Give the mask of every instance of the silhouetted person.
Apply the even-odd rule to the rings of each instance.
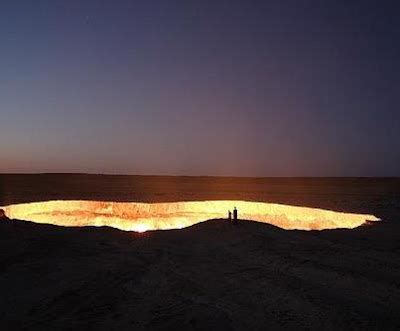
[[[7,220],[7,217],[4,210],[2,209],[0,209],[0,220]]]
[[[233,214],[233,222],[236,224],[238,221],[238,213],[236,207],[234,207]]]
[[[230,210],[228,212],[228,220],[231,221],[232,221],[232,214]]]

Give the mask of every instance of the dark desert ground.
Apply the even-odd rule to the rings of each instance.
[[[129,176],[43,174],[39,175],[0,175],[0,205],[49,200],[77,200],[165,202],[211,200],[246,200],[323,208],[338,211],[373,214],[383,220],[351,230],[345,229],[317,231],[288,231],[266,224],[243,221],[236,227],[222,220],[210,220],[181,230],[151,231],[142,233],[126,232],[110,228],[69,228],[12,220],[0,221],[0,329],[5,330],[81,329],[92,330],[222,330],[311,329],[315,330],[368,329],[400,329],[400,178],[240,178]]]

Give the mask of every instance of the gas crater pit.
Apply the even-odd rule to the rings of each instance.
[[[380,221],[374,215],[338,212],[321,209],[259,202],[237,201],[204,201],[160,203],[116,202],[92,201],[74,201],[58,200],[52,201],[18,204],[1,207],[9,218],[56,225],[76,227],[89,226],[107,226],[126,231],[144,232],[150,230],[158,230],[179,229],[211,219],[222,219],[227,217],[228,210],[232,211],[235,206],[238,210],[240,219],[256,221],[270,224],[288,230],[319,230],[341,228],[355,228],[369,221]]]

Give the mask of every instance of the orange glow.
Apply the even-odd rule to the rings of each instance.
[[[132,202],[128,203],[114,202],[80,201],[48,201],[13,205],[2,207],[9,218],[25,220],[40,223],[44,223],[65,226],[108,226],[127,231],[144,232],[150,230],[180,229],[210,219],[217,219],[226,218],[228,210],[232,210],[236,206],[238,210],[240,219],[252,220],[271,224],[287,230],[297,229],[302,230],[318,230],[340,228],[355,228],[368,221],[378,221],[379,219],[372,215],[336,212],[322,209],[257,202],[237,201],[207,201],[160,203],[140,203]]]

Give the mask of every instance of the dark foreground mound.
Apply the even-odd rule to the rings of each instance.
[[[110,330],[143,329],[192,330],[309,329],[395,329],[400,327],[400,243],[396,231],[384,231],[385,224],[361,227],[355,230],[341,230],[317,232],[286,231],[264,224],[245,222],[236,227],[219,220],[210,221],[182,230],[152,232],[140,234],[123,232],[107,228],[67,228],[5,220],[0,223],[0,326],[1,330],[24,329],[73,329]]]

